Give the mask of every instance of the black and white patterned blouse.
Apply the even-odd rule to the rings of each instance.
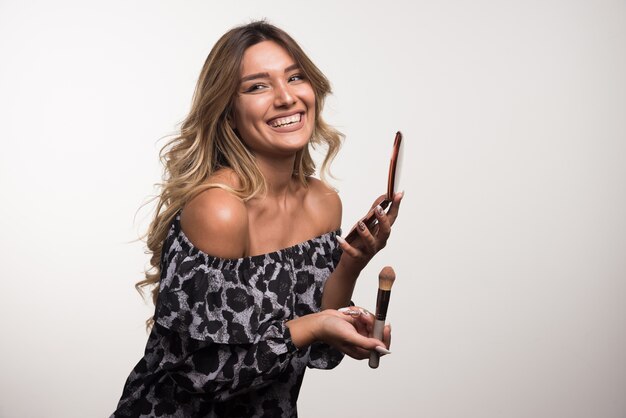
[[[118,407],[111,417],[297,417],[296,402],[306,367],[330,369],[339,364],[344,354],[318,341],[307,348],[296,349],[284,321],[319,311],[324,283],[337,264],[341,253],[336,240],[338,232],[330,232],[297,245],[263,255],[234,259],[223,259],[211,256],[194,247],[180,227],[180,211],[172,223],[162,249],[160,291],[155,311],[155,323],[148,340],[144,355],[128,377]]]

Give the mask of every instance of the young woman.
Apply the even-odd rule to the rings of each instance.
[[[213,48],[204,65],[195,92],[191,111],[182,126],[181,134],[164,147],[166,175],[156,213],[147,235],[153,269],[138,286],[154,285],[153,296],[156,307],[145,355],[130,374],[113,417],[170,416],[287,417],[296,416],[296,401],[306,366],[325,369],[335,368],[345,354],[358,359],[368,358],[370,349],[386,354],[390,341],[390,328],[385,329],[384,342],[370,337],[373,316],[361,308],[337,309],[348,306],[359,272],[386,243],[403,195],[397,194],[388,213],[377,209],[378,227],[372,232],[360,224],[359,238],[350,245],[340,238],[341,203],[336,191],[311,176],[316,169],[308,149],[314,145],[327,145],[328,152],[322,166],[323,173],[338,150],[342,136],[323,121],[321,114],[325,96],[331,92],[329,82],[289,35],[266,22],[256,22],[228,31]]]

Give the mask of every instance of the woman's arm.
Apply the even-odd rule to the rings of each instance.
[[[362,359],[369,358],[370,351],[376,349],[382,354],[386,353],[390,343],[391,326],[385,326],[383,341],[369,337],[372,331],[374,316],[357,307],[342,312],[330,309],[296,318],[287,322],[293,343],[297,348],[303,348],[317,341],[323,342],[356,359]]]
[[[375,214],[378,221],[378,226],[371,231],[363,225],[356,226],[360,238],[351,244],[338,237],[343,253],[338,265],[325,284],[322,299],[322,309],[338,309],[349,305],[356,281],[361,271],[365,267],[378,251],[384,248],[391,232],[391,227],[397,218],[400,204],[403,197],[403,192],[395,194],[391,207],[387,213],[375,210]],[[376,207],[383,197],[381,195],[372,206]]]

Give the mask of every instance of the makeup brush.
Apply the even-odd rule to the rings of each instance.
[[[372,337],[383,341],[383,335],[387,310],[390,299],[391,289],[396,277],[396,275],[392,267],[386,265],[379,274],[379,286],[376,305],[376,319],[374,325]],[[380,353],[371,350],[370,355],[369,364],[370,368],[377,368],[379,364]]]

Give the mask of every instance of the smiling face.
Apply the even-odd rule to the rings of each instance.
[[[292,155],[307,145],[313,132],[315,121],[315,94],[310,84],[304,77],[303,73],[289,53],[283,48],[273,41],[263,41],[248,48],[243,55],[241,70],[241,80],[234,103],[234,126],[243,140],[255,155],[285,156]]]

